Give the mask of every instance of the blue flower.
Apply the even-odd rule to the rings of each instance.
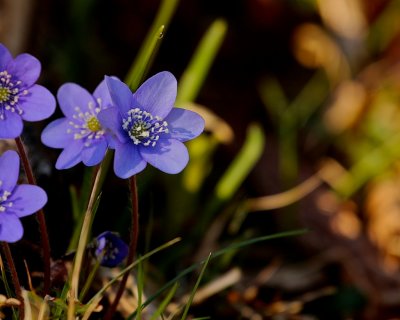
[[[109,130],[114,138],[111,148],[115,149],[114,168],[116,175],[122,178],[128,178],[142,171],[148,163],[164,172],[172,174],[178,173],[183,170],[187,163],[189,158],[187,149],[183,143],[198,136],[204,130],[204,120],[196,112],[174,107],[177,91],[177,82],[174,76],[168,72],[160,72],[149,79],[140,86],[133,95],[128,86],[116,78],[106,77],[106,80],[114,107],[100,112],[98,118],[103,127]]]
[[[96,237],[95,244],[94,253],[97,258],[100,259],[100,265],[108,267],[114,267],[121,263],[124,260],[128,253],[128,246],[118,235],[110,231],[106,231]]]
[[[64,149],[58,158],[56,165],[56,169],[67,169],[72,167],[82,161],[85,165],[90,166],[96,165],[102,161],[108,146],[107,135],[97,118],[100,111],[111,106],[112,102],[104,80],[98,86],[92,96],[88,91],[76,84],[72,83],[66,83],[59,88],[57,95],[58,102],[65,117],[56,120],[50,123],[44,130],[41,137],[43,143],[48,146],[54,148],[60,148]]]
[[[15,242],[21,239],[23,235],[23,227],[19,219],[20,218],[34,213],[41,209],[47,202],[47,196],[44,190],[37,186],[25,184],[17,185],[19,174],[20,162],[18,154],[14,151],[10,150],[3,153],[0,157],[0,241]]]
[[[54,112],[56,103],[52,94],[45,88],[39,85],[35,84],[41,72],[41,66],[39,61],[31,55],[27,54],[20,54],[14,60],[5,45],[0,44],[0,139],[10,139],[15,138],[21,135],[23,128],[23,120],[28,121],[37,121],[45,119],[51,116]]]

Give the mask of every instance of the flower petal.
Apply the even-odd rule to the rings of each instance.
[[[2,44],[0,44],[0,67],[1,71],[5,70],[10,61],[12,61],[12,56],[8,49]]]
[[[123,130],[122,125],[122,119],[119,111],[117,107],[112,107],[105,110],[100,111],[100,112],[97,116],[98,120],[99,120],[102,127],[103,128],[109,131],[112,135],[117,137],[117,138],[120,142],[124,143],[129,139],[125,131]]]
[[[55,120],[46,126],[42,132],[41,136],[41,140],[46,146],[54,148],[64,148],[73,142],[73,134],[67,132],[67,130],[71,129],[71,125],[69,124],[69,120],[66,118],[62,118]]]
[[[150,113],[151,115],[163,118],[167,116],[173,107],[176,99],[177,91],[177,82],[174,76],[169,72],[164,71],[153,76],[143,83],[134,94],[134,99],[142,106],[144,110]]]
[[[67,146],[65,148],[61,153],[58,158],[55,167],[60,170],[63,169],[68,169],[74,166],[80,162],[81,160],[81,154],[83,146],[83,144],[81,140],[75,140],[74,142]]]
[[[91,94],[85,89],[78,85],[74,83],[66,83],[60,87],[57,93],[57,99],[59,103],[61,109],[65,116],[71,119],[75,113],[81,112],[89,111],[88,106],[90,101],[94,106],[95,102]],[[77,112],[77,107],[79,109]]]
[[[114,106],[117,107],[121,115],[125,115],[128,111],[134,107],[133,95],[131,91],[127,85],[118,79],[113,77],[105,76],[105,80],[109,89],[109,92]]]
[[[146,167],[146,163],[139,154],[137,146],[132,143],[128,143],[124,144],[117,144],[115,149],[114,166],[114,171],[117,176],[124,179],[132,176],[140,172]]]
[[[7,208],[7,212],[11,212],[15,213],[19,217],[23,217],[34,213],[41,209],[47,202],[47,195],[45,191],[41,188],[34,185],[23,184],[16,186],[13,192],[9,199],[13,204],[12,208]]]
[[[184,142],[190,140],[196,137],[202,133],[204,129],[204,120],[201,116],[194,112],[187,110],[179,108],[173,108],[165,119],[166,122],[167,120],[170,136],[174,139]]]
[[[11,139],[19,137],[21,135],[23,128],[23,122],[20,116],[17,114],[13,112],[5,111],[5,118],[1,120],[0,118],[0,139]]]
[[[19,175],[20,169],[20,159],[18,153],[12,150],[10,150],[3,153],[0,157],[0,190],[5,190],[11,192],[14,188],[17,183]]]
[[[24,53],[19,55],[12,61],[8,65],[8,70],[11,75],[22,81],[23,86],[27,88],[31,86],[36,82],[39,77],[41,70],[41,65],[38,59],[31,55],[26,53]]]
[[[99,98],[101,101],[101,105],[102,109],[107,108],[112,106],[113,104],[108,87],[105,80],[103,80],[97,87],[94,92],[93,95],[93,96],[96,100],[96,102]]]
[[[82,162],[87,166],[93,166],[99,164],[103,159],[105,155],[107,148],[107,142],[105,138],[101,138],[101,139],[97,141],[92,143],[89,147],[85,147],[82,151]]]
[[[29,121],[39,121],[45,119],[49,117],[54,113],[56,106],[56,101],[54,97],[49,90],[42,86],[38,85],[35,85],[28,89],[28,95],[23,97],[20,101],[20,108],[24,111],[21,115],[22,119]]]
[[[23,227],[18,217],[15,215],[11,213],[2,213],[0,216],[0,241],[3,241],[11,243],[15,242],[21,239],[23,235]]]
[[[166,173],[173,174],[179,173],[184,169],[188,162],[189,158],[188,152],[186,146],[181,142],[177,140],[171,139],[166,140],[159,140],[155,147],[140,147],[140,153],[143,159],[153,166],[162,171]]]

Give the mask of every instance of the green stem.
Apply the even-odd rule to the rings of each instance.
[[[44,277],[44,285],[43,294],[46,295],[49,293],[50,287],[50,269],[51,257],[50,252],[51,252],[49,240],[44,213],[42,209],[37,212],[36,216],[39,226],[42,248],[43,259]],[[17,137],[15,140],[23,165],[29,184],[37,185],[36,180],[34,176],[33,171],[28,158],[27,153],[21,138]]]
[[[129,251],[127,260],[126,264],[127,266],[131,265],[134,259],[135,254],[137,245],[139,228],[138,227],[139,214],[138,213],[138,199],[136,181],[136,177],[132,176],[129,180],[131,196],[132,213],[131,224],[131,235],[129,247]],[[120,300],[125,289],[127,281],[129,276],[129,272],[126,272],[121,280],[115,299],[109,308],[104,318],[106,320],[110,320],[114,314]]]

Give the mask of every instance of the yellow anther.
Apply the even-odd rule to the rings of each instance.
[[[102,128],[99,121],[98,120],[95,116],[92,116],[91,118],[87,120],[87,126],[90,131],[95,132],[101,130]]]

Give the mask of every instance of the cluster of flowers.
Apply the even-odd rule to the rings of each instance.
[[[64,117],[51,122],[43,131],[41,137],[42,142],[49,147],[63,149],[56,163],[56,169],[68,169],[81,162],[88,166],[97,165],[102,161],[108,148],[115,150],[114,163],[114,173],[121,178],[128,178],[142,171],[148,163],[164,172],[172,174],[181,172],[188,162],[188,152],[183,142],[197,137],[204,130],[204,121],[197,113],[174,107],[177,91],[177,81],[170,72],[160,72],[143,83],[133,94],[128,86],[115,77],[105,77],[92,94],[77,84],[67,83],[61,86],[57,93],[57,99]],[[21,54],[13,58],[7,48],[0,44],[0,139],[11,139],[19,137],[23,130],[23,121],[39,121],[50,117],[55,112],[56,102],[53,96],[45,87],[35,84],[40,74],[41,68],[40,62],[30,54]],[[23,228],[19,218],[32,214],[41,209],[47,202],[46,192],[39,187],[25,184],[17,185],[20,162],[18,154],[13,151],[7,151],[0,156],[0,241],[13,242],[17,241],[23,236]],[[108,247],[104,243],[112,240],[116,237],[105,234],[96,241],[101,248]]]

